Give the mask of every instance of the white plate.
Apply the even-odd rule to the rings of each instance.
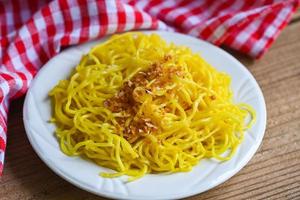
[[[203,192],[216,186],[227,180],[239,171],[251,158],[257,150],[262,140],[264,134],[266,123],[266,111],[264,99],[261,91],[257,83],[253,77],[243,65],[230,55],[224,51],[208,43],[192,37],[176,33],[152,31],[158,34],[168,41],[181,45],[189,46],[195,52],[200,52],[205,59],[216,68],[229,74],[232,78],[232,88],[235,94],[234,98],[236,102],[244,102],[253,106],[257,114],[257,120],[253,127],[245,134],[245,139],[232,159],[222,163],[207,159],[200,162],[191,172],[183,173],[177,173],[169,175],[148,175],[134,182],[125,183],[126,177],[110,179],[100,177],[98,172],[111,171],[79,157],[68,157],[60,151],[59,145],[54,135],[55,126],[47,122],[51,116],[51,112],[50,101],[48,97],[48,92],[57,84],[59,80],[67,78],[70,73],[80,60],[82,55],[88,52],[92,46],[105,40],[104,39],[69,48],[51,59],[39,72],[36,76],[27,93],[24,105],[23,118],[27,135],[32,146],[41,159],[55,172],[60,176],[78,187],[98,195],[120,199],[168,199],[181,198],[197,194]]]

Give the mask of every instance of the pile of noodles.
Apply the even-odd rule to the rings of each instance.
[[[88,54],[84,56],[68,80],[62,80],[51,90],[50,95],[53,101],[53,117],[51,121],[57,125],[56,134],[62,151],[69,156],[85,156],[101,166],[115,170],[115,173],[101,173],[105,177],[112,177],[127,175],[133,180],[143,176],[148,173],[175,172],[189,171],[203,158],[213,158],[223,161],[231,158],[244,138],[244,131],[249,128],[255,119],[255,112],[251,107],[245,104],[235,104],[230,86],[231,78],[226,74],[218,71],[212,67],[198,54],[193,53],[189,48],[166,43],[162,38],[155,34],[148,35],[141,33],[127,33],[119,35],[114,35],[104,43],[99,44],[92,48]],[[250,123],[246,124],[247,115],[252,117]]]

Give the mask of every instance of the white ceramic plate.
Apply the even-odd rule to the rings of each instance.
[[[181,198],[197,194],[203,192],[216,186],[227,180],[239,171],[251,158],[257,150],[262,140],[264,134],[266,123],[266,111],[264,99],[261,91],[257,83],[253,77],[243,65],[230,55],[224,51],[208,43],[192,37],[175,33],[153,31],[161,36],[166,40],[181,45],[189,46],[194,52],[198,52],[211,64],[216,68],[229,74],[232,78],[232,88],[235,94],[234,98],[236,102],[244,102],[253,106],[257,114],[257,120],[253,127],[245,134],[245,139],[232,159],[222,163],[211,160],[202,160],[191,172],[166,175],[162,174],[158,175],[148,175],[134,182],[126,183],[127,178],[123,177],[111,179],[103,178],[99,176],[99,172],[108,171],[112,171],[98,166],[92,162],[83,159],[79,157],[68,157],[61,152],[57,141],[54,135],[55,126],[47,122],[51,116],[51,112],[50,101],[48,97],[48,93],[61,79],[65,79],[80,60],[83,54],[87,53],[91,47],[98,43],[102,43],[105,39],[100,40],[69,48],[51,59],[39,72],[35,78],[27,94],[24,105],[23,116],[26,131],[30,142],[36,152],[43,161],[55,172],[60,176],[78,187],[98,195],[120,199],[168,199]]]

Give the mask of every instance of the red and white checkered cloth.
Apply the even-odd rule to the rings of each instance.
[[[64,47],[84,42],[110,34],[123,31],[143,29],[161,29],[185,33],[208,41],[217,45],[224,45],[256,58],[260,57],[270,46],[279,33],[291,18],[291,14],[299,7],[300,0],[190,0],[88,0],[11,0],[0,2],[0,123],[0,175],[3,169],[4,155],[6,145],[7,119],[8,108],[10,99],[22,96],[28,88],[34,76],[42,65]]]

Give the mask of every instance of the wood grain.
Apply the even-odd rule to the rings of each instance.
[[[254,61],[246,57],[235,52],[230,51],[234,56],[247,66],[259,83],[262,89],[266,100],[268,117],[267,130],[262,145],[251,161],[239,173],[223,184],[205,193],[193,197],[187,198],[193,200],[199,199],[210,200],[215,200],[230,199],[234,200],[247,199],[283,199],[285,200],[300,199],[300,20],[299,11],[289,26],[284,30],[270,50],[261,60]],[[65,181],[53,173],[37,156],[30,145],[26,137],[22,121],[22,112],[23,98],[15,101],[11,104],[8,123],[8,142],[4,174],[0,179],[0,199],[4,200],[25,199],[23,200],[56,199],[88,200],[95,199],[103,199],[75,187]]]

